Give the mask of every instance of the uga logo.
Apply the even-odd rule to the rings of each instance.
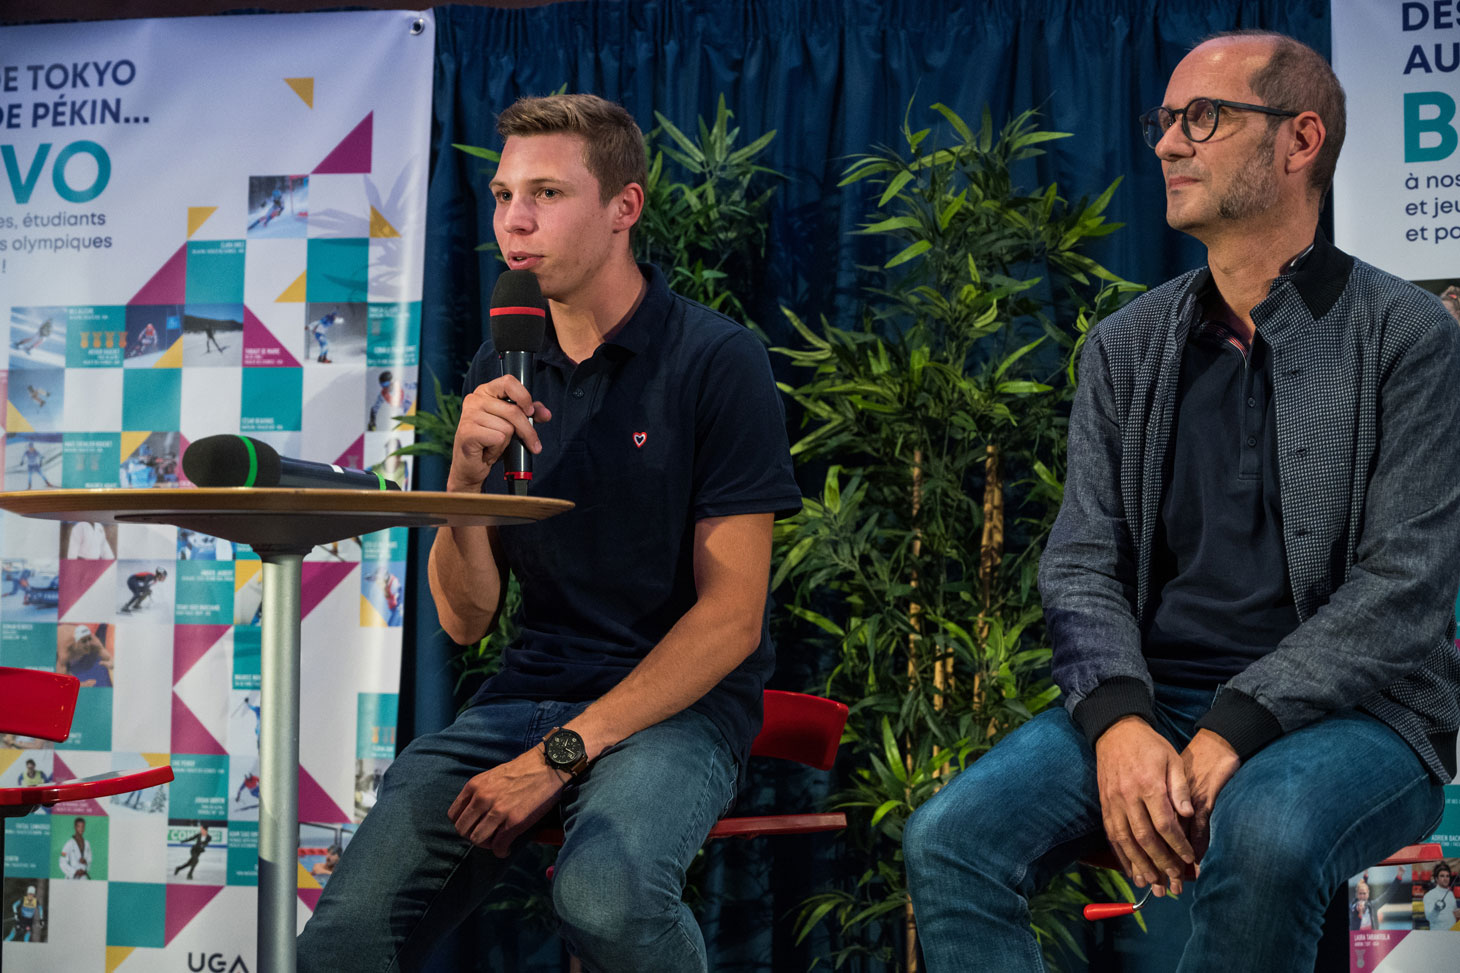
[[[193,973],[245,973],[249,973],[249,969],[241,955],[236,955],[230,963],[222,953],[205,954],[188,952],[187,957],[187,969]]]

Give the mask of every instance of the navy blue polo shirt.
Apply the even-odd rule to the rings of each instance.
[[[550,321],[544,351],[535,357],[530,393],[551,410],[552,420],[535,426],[544,447],[533,459],[532,495],[571,500],[574,510],[537,523],[498,529],[508,564],[520,583],[523,600],[520,635],[503,653],[501,669],[484,683],[472,703],[495,697],[574,701],[597,699],[628,674],[696,601],[693,567],[694,524],[701,519],[743,514],[795,512],[802,505],[790,458],[784,415],[765,349],[752,333],[724,316],[671,292],[658,268],[645,264],[647,291],[634,315],[588,359],[576,365],[559,347]],[[768,600],[759,646],[743,663],[691,707],[714,721],[742,763],[760,723],[762,687],[774,666]],[[465,379],[468,391],[501,375],[500,361],[489,339],[478,352]],[[499,463],[482,487],[485,493],[507,492]]]
[[[1142,644],[1150,672],[1156,683],[1211,688],[1232,678],[1268,652],[1299,625],[1283,541],[1277,426],[1271,379],[1271,350],[1259,332],[1248,348],[1221,323],[1208,320],[1194,328],[1183,351],[1165,490],[1153,550],[1152,577],[1157,600]]]

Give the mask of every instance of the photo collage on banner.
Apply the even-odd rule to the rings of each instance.
[[[191,489],[180,460],[190,442],[223,432],[257,437],[287,456],[376,470],[406,488],[411,464],[389,454],[414,438],[408,422],[416,407],[434,23],[430,15],[395,11],[108,22],[0,28],[0,133],[7,177],[0,198],[0,317],[9,327],[0,355],[5,418],[0,454],[6,491],[104,488]],[[60,744],[10,735],[0,737],[0,782],[9,787],[170,764],[173,783],[100,800],[73,801],[7,821],[0,936],[7,971],[191,969],[211,956],[254,970],[260,773],[262,563],[251,549],[197,531],[159,525],[52,521],[0,515],[0,664],[73,674],[82,684],[70,737]],[[315,548],[305,559],[302,578],[299,899],[307,917],[395,754],[407,534],[396,528]]]
[[[1332,0],[1333,64],[1348,97],[1348,130],[1332,189],[1336,245],[1358,257],[1434,293],[1460,326],[1460,78],[1460,18],[1449,3]],[[1403,973],[1460,968],[1460,908],[1453,878],[1460,867],[1460,783],[1449,784],[1442,819],[1428,841],[1439,844],[1439,858],[1413,863],[1373,866],[1348,880],[1351,973]]]

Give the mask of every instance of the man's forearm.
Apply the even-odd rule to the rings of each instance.
[[[483,637],[496,619],[503,600],[503,580],[494,552],[491,534],[494,529],[483,527],[443,527],[438,530],[428,561],[429,585],[443,629],[457,644],[469,644]]]
[[[683,711],[713,688],[751,654],[759,644],[762,628],[761,611],[750,617],[742,608],[703,598],[687,611],[647,656],[615,687],[606,693],[566,726],[583,736],[588,758],[595,759],[601,752],[637,732]]]

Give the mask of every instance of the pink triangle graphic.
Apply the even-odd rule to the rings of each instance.
[[[106,811],[95,798],[63,802],[53,805],[49,810],[52,815],[105,815]],[[52,777],[53,782],[62,782],[76,778],[75,774],[57,752],[54,759]]]
[[[61,564],[58,607],[59,617],[63,617],[114,562],[105,560],[63,560]]]
[[[307,562],[302,565],[301,596],[301,618],[307,617],[314,608],[359,565],[348,562]]]
[[[364,439],[362,433],[347,450],[334,460],[335,465],[358,469],[364,469]]]
[[[317,907],[317,904],[322,894],[323,889],[298,889],[297,893],[300,900],[313,912]]]
[[[231,631],[231,626],[223,625],[177,625],[174,629],[174,640],[173,685],[177,684],[204,655],[227,633]]]
[[[175,754],[210,754],[225,755],[226,750],[181,699],[174,692],[172,696],[171,743],[171,752]]]
[[[244,311],[243,346],[243,367],[299,367],[299,361],[280,344],[273,334],[246,305]]]
[[[164,944],[169,944],[203,909],[216,896],[222,891],[223,886],[181,885],[167,885],[166,898],[165,935]]]
[[[350,823],[352,818],[339,807],[316,780],[301,766],[299,776],[299,816],[301,821],[324,824]]]
[[[186,288],[186,261],[187,247],[184,243],[164,264],[128,303],[132,305],[173,304],[184,304]]]
[[[371,171],[372,155],[373,112],[371,112],[343,139],[312,172],[316,174],[340,174],[367,173]]]

